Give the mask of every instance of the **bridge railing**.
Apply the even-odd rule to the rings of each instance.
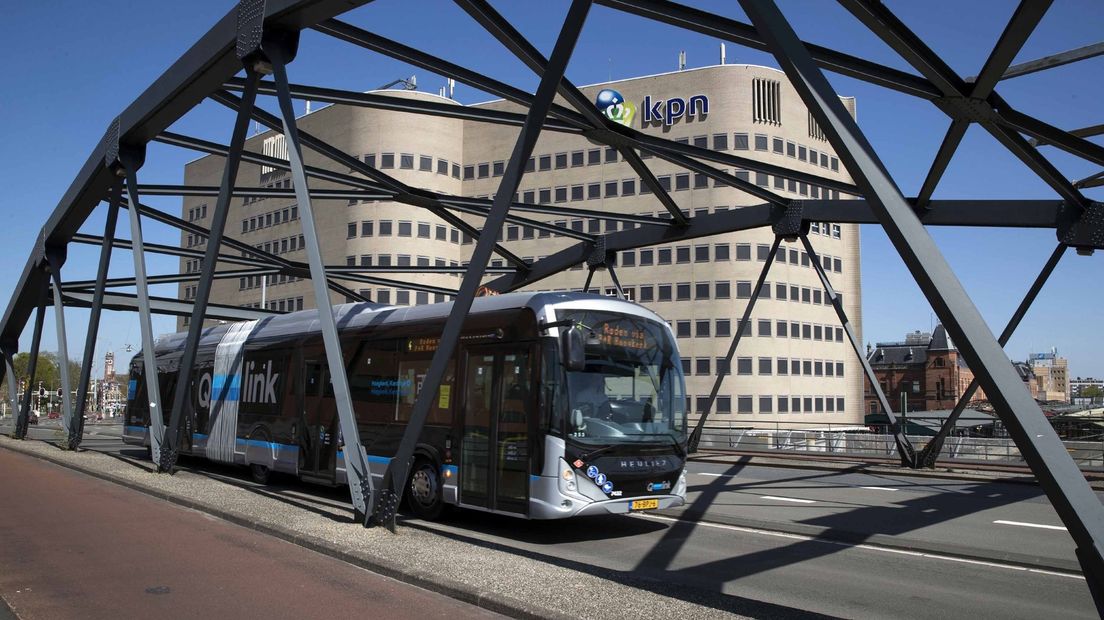
[[[861,458],[897,458],[897,450],[893,435],[883,426],[868,427],[854,424],[793,421],[780,421],[750,425],[734,420],[712,423],[704,428],[699,446],[703,450],[728,450],[782,454],[847,456]],[[945,439],[941,461],[1018,465],[1027,465],[1013,439],[1004,435],[1003,428],[997,425],[986,428],[995,436],[976,436],[963,429]],[[1104,418],[1080,418],[1075,426],[1055,424],[1070,455],[1081,469],[1087,471],[1104,471]],[[933,435],[911,432],[914,424],[923,424],[924,419],[910,416],[907,420],[910,430],[907,436],[917,450],[924,448]],[[927,419],[929,425],[937,419]]]

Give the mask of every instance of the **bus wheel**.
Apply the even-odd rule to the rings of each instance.
[[[259,484],[267,484],[270,476],[270,469],[266,466],[258,464],[251,464],[250,469],[251,477],[253,481]]]
[[[413,514],[418,517],[427,520],[436,520],[444,510],[443,493],[439,469],[432,461],[423,457],[419,457],[414,464],[410,478],[407,504]]]

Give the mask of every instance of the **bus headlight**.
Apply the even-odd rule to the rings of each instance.
[[[566,489],[570,491],[576,491],[576,484],[574,480],[575,476],[574,471],[569,468],[564,468],[562,472],[562,477],[565,483]]]

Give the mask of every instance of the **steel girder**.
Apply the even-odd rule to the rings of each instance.
[[[109,208],[136,206],[130,216],[139,236],[114,245],[136,251],[136,273],[144,250],[203,259],[197,279],[205,283],[233,272],[214,272],[219,261],[251,267],[250,272],[313,276],[321,298],[328,299],[326,288],[357,298],[357,294],[334,280],[419,288],[412,284],[365,275],[380,270],[322,266],[314,238],[308,263],[293,262],[238,242],[138,203],[140,195],[220,195],[220,203],[238,195],[295,196],[300,203],[322,200],[398,201],[433,212],[479,240],[461,291],[421,287],[459,296],[434,365],[441,368],[483,273],[503,274],[488,285],[499,291],[513,290],[582,263],[601,245],[606,252],[776,225],[795,201],[743,182],[712,165],[738,167],[825,186],[860,200],[801,200],[801,221],[882,224],[973,368],[1073,534],[1092,587],[1099,578],[1104,531],[1098,506],[1087,499],[1076,470],[1039,424],[1039,416],[1013,383],[1007,361],[924,231],[926,225],[1056,228],[1062,245],[1088,252],[1100,245],[1091,236],[1098,207],[1079,191],[1100,183],[1099,173],[1072,184],[1035,148],[1048,143],[1092,163],[1104,164],[1104,148],[1085,139],[1096,129],[1065,131],[1013,109],[994,89],[999,81],[1101,54],[1101,43],[1015,66],[1009,65],[1050,3],[1030,0],[1021,3],[978,76],[963,80],[884,6],[869,0],[839,1],[916,69],[920,76],[798,40],[770,2],[744,2],[751,25],[665,0],[598,0],[594,3],[775,54],[856,181],[850,184],[663,139],[610,124],[562,74],[590,1],[574,1],[552,58],[547,60],[484,0],[456,0],[476,21],[542,78],[535,95],[334,19],[369,0],[249,0],[240,7],[264,10],[249,24],[259,39],[279,33],[288,41],[306,27],[461,81],[520,105],[527,113],[501,112],[405,100],[288,83],[283,65],[291,59],[288,48],[275,47],[277,80],[257,84],[257,93],[280,98],[281,116],[240,108],[240,100],[222,89],[245,90],[246,82],[233,76],[242,68],[239,13],[232,10],[118,117],[88,159],[47,222],[0,324],[0,347],[8,366],[32,310],[37,309],[32,349],[37,351],[52,276],[55,304],[94,309],[138,309],[146,325],[152,313],[233,320],[272,316],[272,312],[215,305],[193,311],[187,302],[149,297],[142,272],[132,280],[106,278],[113,226],[100,239],[76,232],[97,204],[110,197]],[[289,107],[291,97],[508,125],[523,129],[495,201],[445,195],[407,186],[314,137],[296,131]],[[541,130],[578,134],[618,150],[646,182],[654,178],[635,153],[640,150],[749,193],[765,203],[700,217],[686,217],[668,193],[652,188],[671,220],[511,202],[530,144]],[[904,198],[841,107],[817,67],[931,101],[952,119],[947,135],[916,198]],[[1061,200],[931,200],[937,183],[970,123],[980,124],[1052,188]],[[155,141],[294,172],[296,190],[137,185],[136,176],[147,142]],[[276,158],[165,131],[176,120],[207,96],[275,129],[297,135],[301,143],[356,173],[346,174]],[[541,228],[578,242],[531,265],[493,241],[504,221]],[[105,244],[96,281],[62,285],[57,275],[69,242]],[[409,442],[416,436],[428,405],[420,395],[402,447],[385,475],[382,518],[387,521],[409,465]],[[139,215],[215,240],[202,250],[142,245]],[[600,237],[517,216],[510,211],[623,221],[640,226]],[[92,320],[86,343],[76,411],[83,409],[97,320]],[[1056,262],[1052,257],[1006,331],[1010,333]],[[331,181],[349,190],[307,190],[307,178]],[[357,509],[372,517],[370,475]],[[422,392],[434,394],[442,374],[432,367]],[[492,249],[514,267],[486,269]],[[137,284],[135,295],[106,293],[106,286]],[[326,328],[328,354],[339,352],[334,331]],[[458,212],[486,220],[481,228],[458,218]],[[24,432],[29,399],[25,397],[20,418]],[[122,198],[120,176],[127,176],[127,198]],[[151,350],[152,335],[143,332],[144,349]],[[241,252],[241,256],[219,252],[221,246]],[[558,93],[569,106],[555,104]]]

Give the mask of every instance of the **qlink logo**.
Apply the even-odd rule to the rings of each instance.
[[[603,89],[598,94],[595,102],[598,109],[602,111],[605,116],[611,120],[620,124],[631,127],[632,121],[636,112],[636,106],[632,103],[627,101],[618,91],[610,89]]]

